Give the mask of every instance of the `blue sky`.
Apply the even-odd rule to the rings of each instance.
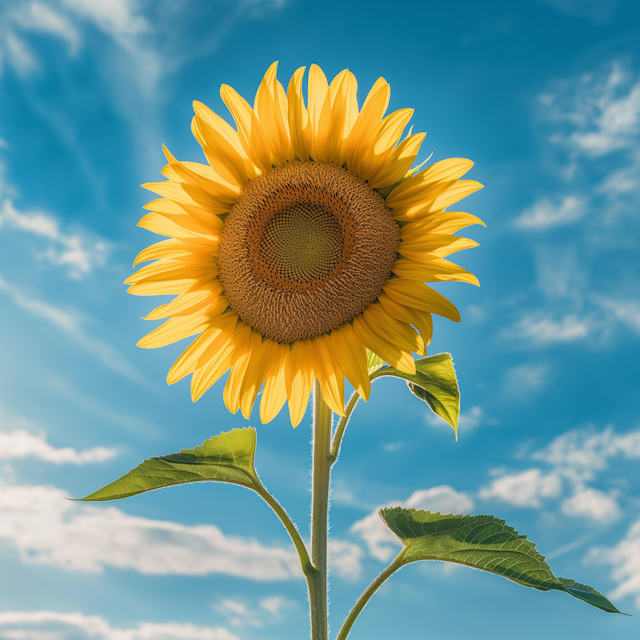
[[[147,458],[188,448],[246,421],[225,411],[220,382],[193,406],[186,381],[167,388],[164,375],[183,345],[146,352],[134,345],[150,327],[140,319],[154,306],[150,299],[130,297],[122,285],[135,255],[153,239],[136,225],[150,196],[137,185],[160,179],[163,142],[181,159],[203,160],[190,131],[191,101],[197,98],[227,117],[217,90],[226,82],[251,99],[263,72],[276,59],[284,82],[298,66],[319,63],[330,77],[346,67],[356,73],[362,97],[380,74],[392,84],[391,108],[415,107],[414,131],[428,131],[422,158],[470,157],[477,163],[469,176],[487,185],[464,204],[489,225],[469,232],[481,245],[456,260],[479,276],[482,288],[452,283],[439,288],[461,308],[462,324],[437,319],[431,353],[452,352],[463,393],[459,441],[396,381],[377,381],[369,402],[358,407],[333,476],[331,626],[337,631],[350,606],[397,548],[372,515],[377,507],[401,504],[434,510],[495,514],[535,541],[558,575],[594,585],[635,618],[609,616],[562,595],[537,593],[484,573],[427,564],[406,568],[381,589],[354,627],[352,638],[393,638],[403,633],[434,638],[534,637],[637,638],[640,632],[640,425],[638,380],[640,356],[640,5],[632,0],[538,0],[435,3],[268,1],[4,0],[0,5],[0,573],[0,638],[132,640],[262,640],[306,637],[308,620],[303,586],[284,529],[257,496],[236,487],[201,485],[161,491],[117,503],[86,505],[63,500],[96,490]],[[284,414],[258,430],[257,466],[262,478],[306,534],[309,511],[309,417],[294,431]]]

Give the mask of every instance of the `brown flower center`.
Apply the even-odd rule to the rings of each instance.
[[[248,184],[227,216],[217,259],[224,290],[231,306],[245,322],[264,335],[281,343],[319,336],[349,321],[375,301],[389,277],[399,241],[399,228],[381,196],[366,184],[342,168],[314,162],[297,162],[275,169]]]

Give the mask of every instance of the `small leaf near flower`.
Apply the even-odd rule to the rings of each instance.
[[[453,428],[457,439],[457,431],[460,409],[460,394],[452,357],[448,352],[416,360],[416,374],[407,374],[389,366],[382,368],[378,367],[372,370],[371,359],[369,363],[371,380],[384,376],[391,376],[401,378],[406,381],[410,391],[417,397],[426,402],[433,412],[444,420]]]
[[[499,519],[486,515],[449,515],[396,507],[382,509],[379,513],[384,523],[403,542],[402,565],[421,560],[439,560],[463,565],[500,575],[520,585],[543,591],[555,590],[567,593],[593,606],[610,613],[621,613],[610,601],[593,588],[568,579],[556,577],[543,556],[536,550],[535,545]]]

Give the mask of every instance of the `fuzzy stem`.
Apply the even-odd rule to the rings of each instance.
[[[309,588],[311,631],[311,640],[327,640],[328,636],[327,550],[330,473],[330,453],[332,418],[332,413],[322,397],[320,383],[316,379],[314,391],[313,459],[312,460],[312,504],[311,535],[311,562],[316,572],[309,577]]]

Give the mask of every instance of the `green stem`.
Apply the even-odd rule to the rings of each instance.
[[[284,509],[276,499],[266,489],[256,478],[257,484],[255,490],[265,501],[271,507],[285,527],[299,555],[302,569],[308,583],[315,571],[310,560],[307,549],[294,523],[293,523]]]
[[[313,458],[312,463],[312,503],[311,534],[311,559],[315,572],[308,580],[309,590],[311,629],[311,640],[327,640],[328,636],[327,550],[330,471],[331,465],[329,460],[331,436],[332,412],[322,398],[320,384],[316,378],[314,392]]]
[[[356,619],[371,597],[378,589],[392,574],[403,566],[404,548],[390,565],[376,578],[364,592],[358,600],[348,615],[339,632],[336,640],[346,640],[347,637]]]
[[[360,396],[355,390],[350,398],[345,411],[345,415],[340,420],[336,428],[330,453],[329,460],[330,465],[333,465],[337,459],[340,452],[341,442],[346,428],[352,413],[360,397]]]

